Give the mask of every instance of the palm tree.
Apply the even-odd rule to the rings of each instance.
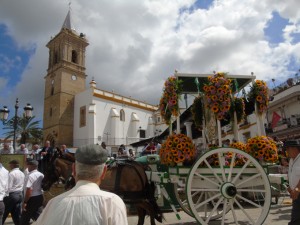
[[[16,137],[21,136],[19,143],[25,143],[29,141],[33,143],[41,143],[43,138],[42,130],[39,126],[40,121],[32,121],[34,120],[35,116],[28,118],[26,118],[24,114],[22,117],[18,117],[18,121],[16,129]],[[7,132],[3,135],[6,135],[5,139],[13,138],[14,134],[14,122],[15,116],[8,121],[6,126],[3,129],[11,130]]]

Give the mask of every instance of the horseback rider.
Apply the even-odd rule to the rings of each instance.
[[[70,152],[70,150],[65,146],[67,145],[63,144],[60,147],[59,152],[60,150],[60,155],[61,157],[70,161],[75,162],[75,160],[74,153]]]

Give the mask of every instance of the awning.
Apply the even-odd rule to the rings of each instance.
[[[207,77],[210,76],[214,76],[214,74],[199,74],[179,73],[178,72],[174,74],[177,78],[183,82],[183,93],[198,93],[198,90],[202,92],[203,88],[203,87],[208,81]],[[245,87],[250,83],[257,77],[253,75],[233,75],[227,74],[226,77],[235,80],[237,85],[237,90],[235,89],[235,85],[233,85],[233,91],[235,92],[239,91]]]

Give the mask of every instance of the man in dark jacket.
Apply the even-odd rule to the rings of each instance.
[[[40,157],[39,168],[38,168],[40,172],[44,173],[47,169],[49,165],[49,163],[54,152],[53,147],[50,146],[50,141],[47,140],[45,143],[45,145],[39,153]]]

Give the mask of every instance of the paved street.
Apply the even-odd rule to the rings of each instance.
[[[290,200],[291,199],[285,198],[287,199],[279,199],[279,204],[277,205],[272,205],[270,209],[269,214],[267,218],[264,223],[264,225],[285,225],[289,222],[291,210],[291,204],[289,204]],[[164,215],[165,219],[166,220],[161,223],[156,222],[157,225],[179,225],[183,224],[188,225],[197,225],[197,224],[194,219],[183,212],[180,212],[181,220],[177,220],[175,214],[173,213],[165,213]],[[131,225],[136,225],[138,220],[137,216],[129,216],[128,219],[128,224]],[[8,218],[5,224],[6,225],[13,225],[11,218]],[[221,224],[220,221],[215,221],[210,223],[210,225],[217,225]],[[225,223],[229,225],[234,224],[229,218]],[[147,217],[144,225],[150,225],[150,221]],[[249,224],[247,223],[246,223],[241,222],[238,224],[243,225]],[[248,213],[251,215],[251,212]]]
[[[264,225],[285,225],[289,222],[291,210],[290,198],[289,200],[287,197],[284,199],[280,198],[279,201],[278,205],[272,205],[270,209],[269,214],[264,223]],[[162,225],[160,224],[169,225],[179,225],[183,224],[188,225],[197,225],[196,220],[184,213],[185,212],[180,212],[180,217],[181,215],[182,220],[177,220],[175,214],[173,213],[165,213],[164,216],[166,220],[161,223],[156,222],[157,225]],[[129,216],[128,220],[128,224],[131,225],[136,225],[138,220],[136,216]],[[210,223],[210,225],[218,225],[222,223],[219,221],[215,221]],[[230,219],[226,220],[226,224],[230,225],[235,223],[229,218]],[[144,225],[150,225],[150,221],[147,217]],[[244,222],[240,222],[239,225],[244,225],[249,224]],[[251,212],[247,212],[250,214],[251,216]],[[229,214],[230,216],[230,211]]]

